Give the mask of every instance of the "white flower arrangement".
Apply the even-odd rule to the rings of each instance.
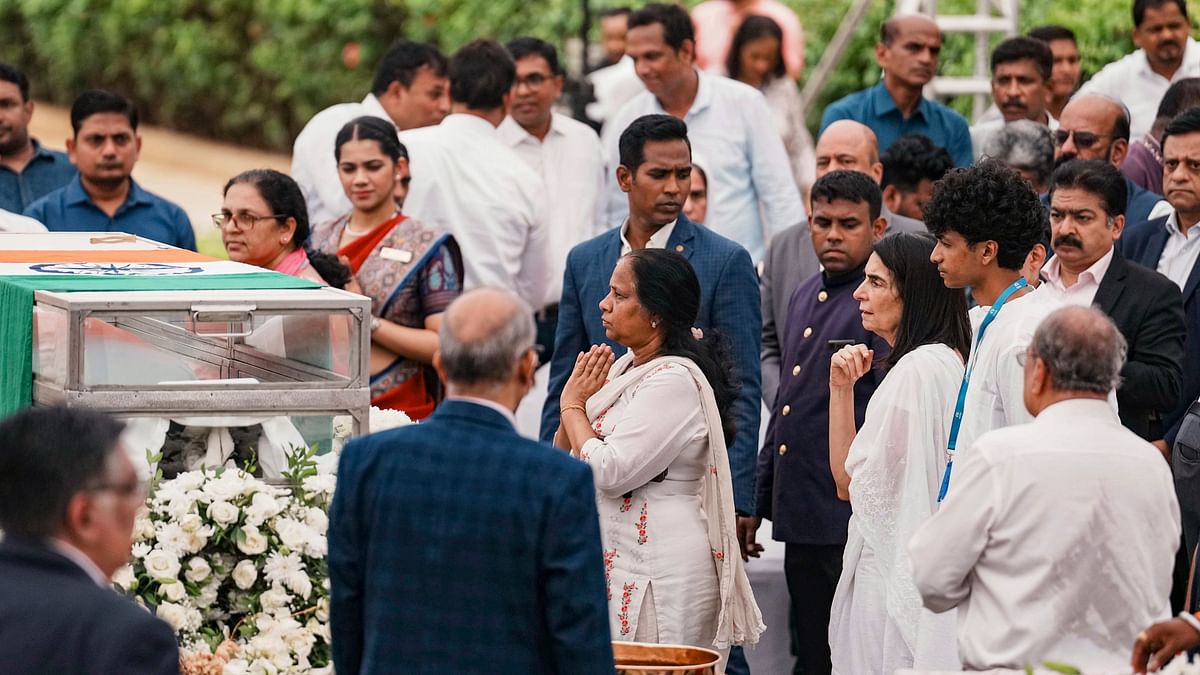
[[[326,567],[328,511],[336,484],[337,451],[350,435],[350,418],[340,418],[335,425],[335,452],[317,456],[314,449],[296,449],[288,455],[287,487],[272,486],[244,471],[221,468],[187,472],[167,481],[153,481],[151,494],[135,523],[131,562],[114,575],[114,584],[174,628],[182,649],[181,669],[184,675],[235,675],[269,673],[332,674],[329,620],[329,584]],[[413,423],[405,413],[372,407],[369,426],[372,433]]]
[[[247,673],[321,672],[330,666],[328,615],[329,595],[325,560],[327,515],[336,477],[316,471],[315,450],[300,450],[289,456],[288,487],[272,486],[241,470],[221,469],[188,472],[157,485],[137,519],[132,562],[114,575],[114,584],[173,627],[184,651],[184,672]],[[219,668],[207,664],[219,652],[223,657]],[[189,658],[198,664],[189,669]]]

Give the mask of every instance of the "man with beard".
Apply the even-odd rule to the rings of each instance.
[[[884,152],[901,136],[917,133],[924,135],[949,152],[957,166],[969,166],[973,158],[969,126],[962,116],[944,105],[924,98],[923,89],[936,73],[942,41],[940,30],[931,18],[919,15],[893,17],[882,25],[879,43],[875,46],[875,57],[883,72],[882,81],[873,87],[851,94],[826,107],[821,124],[821,135],[835,120],[852,119],[870,127],[878,138],[879,150]]]
[[[1024,119],[1046,125],[1052,131],[1058,127],[1058,122],[1047,112],[1046,105],[1051,89],[1051,77],[1053,65],[1053,54],[1043,41],[1027,37],[1015,37],[1002,41],[991,54],[992,88],[992,97],[1002,116],[999,120],[978,123],[971,129],[972,141],[976,154],[980,155],[989,138],[1007,123]]]
[[[546,188],[542,195],[547,216],[551,281],[544,299],[537,306],[537,341],[541,348],[541,364],[551,358],[562,286],[561,281],[567,255],[574,246],[600,233],[602,216],[600,198],[605,181],[603,152],[597,134],[589,126],[552,110],[562,93],[564,79],[555,46],[534,37],[519,37],[505,45],[515,63],[516,77],[511,93],[512,103],[508,115],[497,129],[499,139],[514,150],[528,166],[541,176]]]
[[[178,205],[143,189],[130,177],[140,151],[142,140],[137,134],[138,113],[133,101],[105,90],[87,90],[73,102],[70,115],[74,136],[66,141],[70,161],[79,169],[79,175],[65,186],[46,195],[29,206],[23,214],[41,222],[51,231],[124,232],[182,248],[196,250],[194,231],[185,213]]]
[[[35,200],[67,184],[77,172],[65,153],[49,150],[28,135],[28,128],[34,109],[34,103],[29,97],[29,81],[22,72],[9,64],[0,64],[0,210],[19,213]]]
[[[1073,159],[1099,160],[1106,161],[1119,169],[1128,151],[1130,132],[1130,123],[1127,108],[1108,96],[1080,94],[1068,103],[1059,122],[1059,128],[1054,132],[1056,168]],[[1132,225],[1148,220],[1153,209],[1162,200],[1162,196],[1149,192],[1126,178],[1127,194],[1125,213],[1126,221]]]
[[[1126,188],[1122,175],[1109,163],[1093,160],[1079,160],[1065,163],[1054,172],[1050,186],[1050,222],[1054,255],[1041,271],[1045,282],[1038,292],[1057,296],[1064,304],[1094,305],[1113,319],[1128,345],[1127,360],[1121,371],[1117,397],[1121,423],[1147,441],[1154,442],[1165,451],[1163,418],[1177,405],[1180,389],[1185,332],[1182,298],[1178,287],[1162,274],[1128,261],[1114,247],[1126,224],[1123,214]]]
[[[1106,66],[1079,89],[1081,93],[1104,94],[1126,105],[1131,113],[1131,131],[1135,138],[1147,133],[1153,123],[1159,103],[1170,84],[1182,78],[1200,76],[1200,44],[1190,37],[1190,24],[1185,0],[1135,0],[1132,9],[1134,27],[1132,33],[1133,41],[1140,49]]]

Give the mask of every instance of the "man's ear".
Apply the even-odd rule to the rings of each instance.
[[[434,353],[432,360],[432,364],[439,378],[444,386],[448,384],[448,381],[443,361],[439,350]]]
[[[883,202],[887,209],[895,213],[898,209],[902,200],[903,196],[894,185],[890,185],[882,189],[882,194]]]
[[[632,172],[624,165],[619,165],[616,170],[616,175],[620,189],[624,192],[629,193],[632,189],[634,180]]]
[[[887,226],[887,221],[884,217],[880,216],[871,225],[874,242],[882,239],[886,232]]]
[[[994,240],[988,240],[980,243],[977,247],[977,254],[981,263],[985,265],[996,260],[998,256],[999,248],[998,242]]]

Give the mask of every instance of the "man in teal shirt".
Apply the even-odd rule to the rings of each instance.
[[[138,113],[132,101],[106,91],[89,90],[80,95],[72,105],[71,116],[74,138],[67,141],[68,155],[80,174],[65,186],[46,195],[29,206],[23,214],[42,222],[50,231],[125,232],[186,249],[196,250],[194,231],[185,213],[178,205],[143,189],[130,177],[141,147],[141,138],[137,135]]]
[[[838,119],[852,119],[870,127],[878,138],[880,151],[884,152],[900,137],[912,134],[923,134],[948,151],[957,166],[968,166],[974,161],[968,123],[962,115],[939,103],[924,99],[922,91],[936,73],[941,45],[941,34],[933,20],[925,16],[912,15],[891,18],[882,25],[880,40],[875,49],[876,59],[884,73],[881,82],[873,87],[849,95],[826,107],[820,131]]]
[[[67,184],[77,173],[65,153],[50,150],[29,136],[28,128],[34,111],[34,103],[29,97],[30,82],[21,71],[9,64],[0,64],[0,209],[18,214],[36,199]]]

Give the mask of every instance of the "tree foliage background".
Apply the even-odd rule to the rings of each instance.
[[[234,142],[285,150],[309,116],[331,103],[360,99],[369,88],[374,63],[396,37],[430,41],[448,52],[477,37],[509,38],[530,33],[563,47],[577,34],[582,11],[578,0],[155,0],[0,0],[0,59],[28,72],[37,98],[67,105],[85,87],[108,87],[135,98],[147,121]],[[1047,23],[1064,24],[1078,33],[1086,76],[1130,50],[1131,0],[1020,0],[1020,30]],[[892,0],[875,0],[838,69],[812,108],[816,117],[826,103],[878,80],[872,49],[881,22],[894,11]],[[805,28],[808,69],[816,65],[852,0],[782,0],[796,10]],[[948,75],[972,73],[975,44],[970,36],[952,35],[945,40],[941,72]],[[940,0],[940,13],[972,13],[975,0]],[[594,12],[619,2],[591,0]],[[966,113],[970,103],[964,99],[953,103]]]

